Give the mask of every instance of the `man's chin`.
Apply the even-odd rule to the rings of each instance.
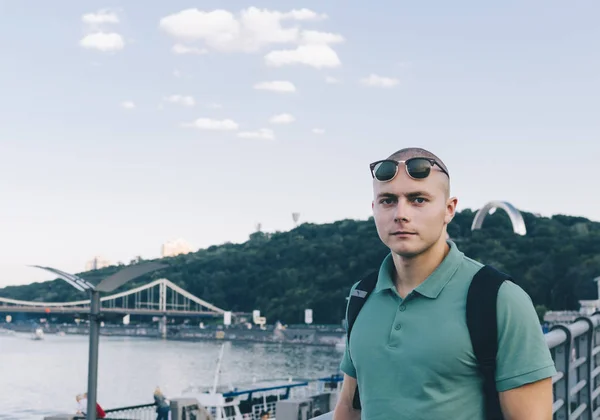
[[[401,246],[395,245],[397,246],[392,246],[390,249],[393,253],[401,257],[406,258],[413,258],[421,254],[424,250],[419,247],[403,245]]]

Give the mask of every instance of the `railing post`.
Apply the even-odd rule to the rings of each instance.
[[[558,324],[552,327],[551,330],[560,329],[566,334],[566,338],[565,342],[555,348],[555,366],[557,371],[562,373],[563,377],[556,382],[555,389],[554,401],[561,399],[564,403],[558,409],[555,414],[556,415],[555,420],[568,420],[571,412],[570,381],[570,363],[572,343],[572,336],[570,331],[566,326]]]
[[[593,408],[592,401],[593,383],[592,378],[593,360],[592,353],[594,338],[594,325],[590,318],[584,316],[576,319],[575,322],[582,321],[587,323],[589,328],[586,333],[582,334],[578,339],[577,346],[577,355],[586,359],[585,363],[579,367],[578,378],[586,380],[586,386],[581,389],[580,394],[588,408],[582,413],[581,420],[592,420]]]
[[[594,325],[591,343],[591,363],[590,367],[591,373],[591,384],[592,406],[591,404],[592,418],[596,413],[598,402],[598,392],[597,388],[598,380],[598,376],[600,368],[600,363],[598,363],[598,347],[600,344],[600,323],[597,322],[600,312],[597,311],[591,316],[593,325]]]

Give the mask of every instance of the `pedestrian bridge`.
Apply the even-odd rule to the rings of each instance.
[[[166,316],[196,316],[223,317],[227,311],[195,296],[168,280],[163,278],[130,290],[107,296],[101,297],[101,311],[105,313]],[[0,297],[0,313],[62,313],[79,314],[89,312],[90,299],[67,302],[47,302],[18,300]]]
[[[553,380],[554,401],[553,408],[553,420],[600,420],[600,313],[596,313],[588,317],[580,317],[573,323],[555,325],[545,336],[547,344],[551,352],[556,367],[557,373]],[[315,418],[319,420],[332,420],[334,415],[330,412]]]

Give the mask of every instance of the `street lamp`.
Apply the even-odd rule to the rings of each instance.
[[[40,268],[53,273],[68,283],[79,291],[89,291],[90,295],[90,310],[89,321],[90,325],[89,346],[88,375],[87,412],[86,418],[90,420],[96,420],[97,383],[99,336],[100,324],[101,320],[100,301],[100,292],[110,292],[120,287],[135,278],[156,270],[167,267],[166,265],[155,263],[147,263],[127,267],[104,279],[96,286],[81,278],[75,275],[53,268],[34,265],[33,267]]]

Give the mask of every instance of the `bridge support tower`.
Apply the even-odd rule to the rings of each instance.
[[[165,282],[161,282],[159,288],[160,286],[159,293],[159,310],[164,314],[166,313],[167,307],[167,286]],[[159,323],[159,330],[162,338],[166,340],[167,334],[167,316],[163,315]]]

